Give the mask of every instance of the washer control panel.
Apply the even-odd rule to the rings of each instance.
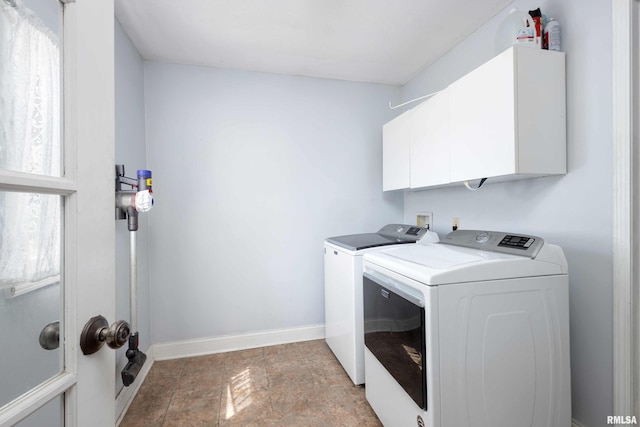
[[[544,240],[540,237],[520,234],[500,232],[476,230],[455,230],[443,238],[440,243],[466,247],[481,250],[524,256],[534,258],[544,244]]]
[[[528,249],[534,243],[536,239],[532,237],[526,236],[506,235],[497,246],[504,247],[508,247],[517,249],[524,250]]]
[[[385,237],[401,241],[417,241],[427,232],[426,228],[415,226],[403,224],[388,224],[378,231],[378,234],[385,236]]]

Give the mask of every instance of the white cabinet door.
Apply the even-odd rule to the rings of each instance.
[[[450,139],[451,173],[450,177],[452,182],[492,177],[516,173],[515,167],[516,157],[514,140],[516,130],[514,96],[514,81],[513,48],[481,66],[449,86],[450,112]]]
[[[561,52],[553,52],[522,48],[517,51],[515,64],[516,70],[516,97],[515,101],[517,126],[516,145],[517,155],[517,173],[531,175],[566,174],[566,105],[565,54]]]
[[[447,90],[428,99],[412,111],[412,116],[410,120],[411,130],[410,140],[411,148],[411,164],[410,168],[411,176],[410,180],[411,188],[418,188],[446,184],[450,182],[449,114],[449,98]]]
[[[565,64],[564,53],[521,47],[509,49],[449,86],[450,105],[451,177],[452,182],[490,177],[494,178],[513,179],[566,173],[566,135]]]
[[[406,189],[410,187],[410,128],[409,123],[411,111],[402,114],[383,126],[383,191]]]

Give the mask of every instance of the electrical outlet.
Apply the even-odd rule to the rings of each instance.
[[[421,212],[417,214],[416,219],[416,225],[420,227],[426,228],[429,230],[431,230],[433,226],[433,213],[431,212]]]
[[[454,217],[453,220],[452,226],[452,230],[454,231],[458,229],[460,225],[460,219],[458,217]]]

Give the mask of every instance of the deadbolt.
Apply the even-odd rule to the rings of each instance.
[[[126,321],[120,320],[115,322],[109,327],[107,320],[103,316],[99,315],[89,320],[83,329],[80,339],[80,345],[84,355],[89,355],[98,351],[106,343],[110,348],[115,349],[122,347],[128,340],[130,333],[130,326]]]

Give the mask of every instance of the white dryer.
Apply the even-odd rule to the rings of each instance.
[[[410,245],[364,254],[363,272],[366,397],[385,427],[468,427],[569,426],[571,421],[569,343],[568,267],[561,248],[545,242],[539,237],[497,232],[458,230],[448,235],[438,243]]]
[[[364,344],[362,322],[362,256],[366,253],[394,245],[414,243],[428,233],[426,228],[400,224],[388,224],[375,233],[352,234],[327,238],[324,245],[325,328],[325,335],[327,343],[355,385],[364,383]]]

